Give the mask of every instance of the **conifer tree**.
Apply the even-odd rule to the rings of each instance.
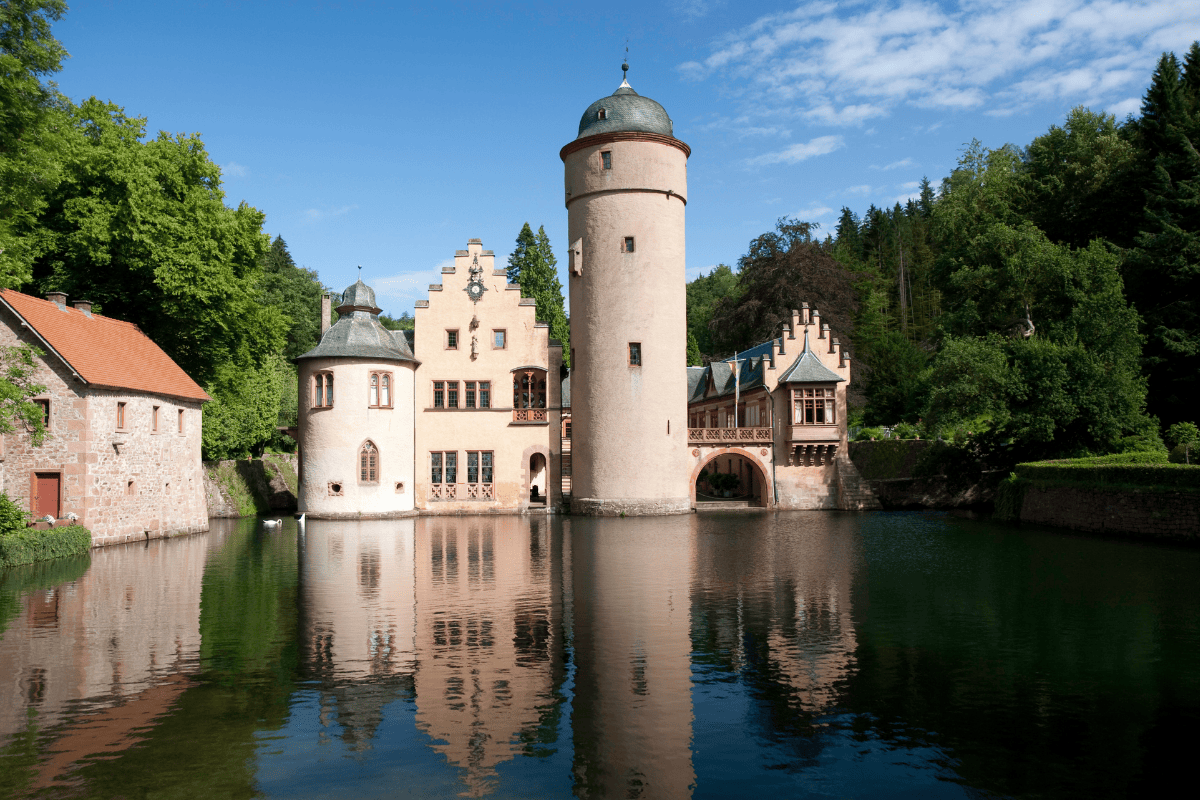
[[[570,367],[569,324],[565,313],[562,286],[557,273],[556,260],[550,243],[542,225],[535,236],[527,221],[517,236],[515,249],[509,258],[507,271],[509,283],[520,284],[522,297],[534,298],[536,302],[536,319],[548,323],[550,327],[550,338],[559,340],[563,347],[563,364]]]

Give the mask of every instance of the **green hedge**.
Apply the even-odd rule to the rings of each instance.
[[[1053,464],[1078,465],[1140,464],[1168,464],[1168,452],[1161,450],[1153,451],[1139,451],[1070,459],[1048,461],[1037,463]]]
[[[0,568],[29,564],[45,560],[78,555],[89,551],[92,543],[90,530],[79,525],[70,525],[44,530],[29,528],[0,535]]]
[[[1122,488],[1158,491],[1200,491],[1200,466],[1159,463],[1092,463],[1088,458],[1074,461],[1042,462],[1018,464],[1015,469],[1016,476],[1040,486],[1051,485],[1087,486],[1101,488]]]

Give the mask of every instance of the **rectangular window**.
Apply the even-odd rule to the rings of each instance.
[[[159,428],[159,416],[160,406],[153,406],[152,411],[152,432],[158,432]]]
[[[50,399],[38,399],[33,401],[37,405],[41,408],[41,414],[44,428],[49,430],[50,416]]]
[[[479,408],[490,408],[490,382],[479,382]]]
[[[611,170],[612,166],[611,155],[611,151],[601,151],[602,168],[605,170]]]
[[[444,408],[444,383],[440,381],[435,381],[433,384],[433,408]]]
[[[634,366],[639,366],[642,364],[641,355],[640,343],[629,343],[629,365]]]
[[[635,251],[634,242],[634,237],[624,237],[622,248],[622,252],[631,253]]]
[[[116,427],[119,429],[125,429],[125,415],[126,403],[122,402],[117,402],[117,410]]]
[[[455,350],[458,348],[458,330],[446,330],[446,349]]]
[[[184,432],[184,410],[180,408],[177,412],[178,426],[178,433],[183,434]]]
[[[793,413],[794,424],[817,425],[828,425],[836,423],[835,405],[836,389],[797,389],[793,391],[794,404]]]
[[[431,482],[435,484],[442,484],[443,470],[442,459],[444,455],[440,452],[433,452],[431,455]]]
[[[464,396],[465,394],[464,405],[465,408],[476,408],[476,383],[472,381],[469,381],[464,383]]]
[[[447,382],[447,408],[458,408],[458,381]]]
[[[467,484],[491,484],[493,480],[493,453],[489,451],[467,451]]]
[[[449,484],[457,483],[456,459],[457,453],[454,451],[449,451],[444,453],[445,467],[445,482]]]
[[[495,329],[493,332],[493,349],[506,349],[506,330],[500,329]]]

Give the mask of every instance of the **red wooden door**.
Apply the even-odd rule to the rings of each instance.
[[[57,519],[59,515],[60,477],[59,473],[40,473],[36,473],[36,491],[34,504],[36,511],[36,515],[39,519],[49,514]]]

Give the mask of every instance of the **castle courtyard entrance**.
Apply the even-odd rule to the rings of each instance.
[[[695,476],[692,488],[694,502],[698,511],[706,507],[731,507],[736,506],[765,508],[772,505],[772,491],[767,474],[759,462],[739,449],[729,448],[716,450],[706,456]]]

